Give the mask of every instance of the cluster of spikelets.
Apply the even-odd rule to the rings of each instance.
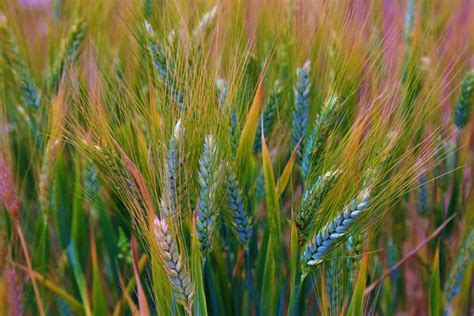
[[[125,25],[117,31],[123,43],[100,43],[119,26],[102,23],[97,12],[72,20],[59,45],[51,45],[53,58],[41,79],[31,64],[12,23],[0,15],[2,85],[5,89],[0,111],[0,204],[6,211],[0,220],[0,309],[11,314],[104,314],[221,315],[226,313],[261,315],[346,314],[357,315],[374,310],[389,315],[411,299],[402,288],[402,266],[416,256],[430,272],[428,312],[433,315],[472,309],[463,292],[470,287],[474,255],[474,235],[468,210],[474,202],[464,166],[473,153],[464,147],[473,99],[474,75],[461,56],[457,62],[459,74],[445,73],[456,85],[446,102],[451,118],[444,118],[433,90],[444,88],[439,71],[422,68],[431,40],[438,41],[440,34],[420,35],[418,28],[429,27],[415,20],[422,7],[408,0],[401,25],[379,25],[375,18],[370,32],[357,5],[341,15],[334,4],[322,4],[321,30],[302,41],[290,22],[276,38],[267,29],[279,24],[279,8],[261,8],[262,31],[241,36],[242,17],[229,18],[224,4],[214,6],[198,18],[190,7],[177,2],[178,18],[171,7],[158,8],[170,14],[170,21],[160,21],[151,1],[141,0],[130,16],[121,12]],[[423,223],[423,243],[410,245],[410,221]],[[395,72],[391,55],[398,37],[404,49]],[[352,23],[365,29],[360,39],[345,27]],[[381,1],[385,14],[393,14],[391,1]],[[288,22],[304,18],[288,9]],[[399,251],[407,245],[415,249],[402,258]],[[442,130],[454,124],[454,137]],[[53,9],[67,21],[67,10]],[[426,244],[426,254],[417,255]],[[385,20],[398,21],[394,15]]]

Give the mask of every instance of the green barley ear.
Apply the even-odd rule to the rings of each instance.
[[[474,258],[474,231],[470,231],[460,248],[455,262],[452,268],[445,287],[446,298],[447,300],[446,308],[449,309],[451,303],[455,297],[459,294],[462,280],[464,276],[466,268],[467,268]],[[446,314],[450,314],[448,309]]]
[[[65,39],[63,41],[61,45],[60,51],[56,57],[55,62],[52,68],[51,73],[51,86],[54,92],[58,91],[59,84],[64,74],[65,68],[69,65],[73,63],[77,56],[80,47],[84,39],[87,29],[87,25],[86,21],[82,18],[78,18],[74,23]]]
[[[205,35],[215,20],[217,13],[217,5],[215,5],[212,9],[204,14],[193,32],[193,36],[195,41],[198,41],[204,35]]]
[[[176,243],[171,233],[165,220],[154,217],[154,231],[160,251],[160,255],[162,259],[171,284],[176,301],[183,306],[190,316],[191,314],[194,292],[194,285],[191,281],[187,268],[180,254]]]
[[[218,185],[217,160],[217,147],[213,135],[208,135],[205,140],[203,153],[199,162],[198,182],[199,184],[199,201],[197,211],[196,230],[200,248],[200,249],[205,256],[210,253],[212,249],[212,244],[214,229],[217,213],[215,202],[215,198]]]
[[[98,219],[99,216],[97,206],[100,199],[100,189],[99,178],[96,166],[93,163],[91,159],[87,158],[85,161],[85,165],[82,173],[82,180],[84,191],[84,195],[88,201],[90,201],[91,208],[90,211],[93,219]]]
[[[232,154],[236,154],[239,142],[241,132],[239,122],[237,110],[235,105],[232,105],[230,117],[231,135],[231,144]]]
[[[234,172],[229,168],[227,180],[227,189],[226,191],[227,201],[230,207],[231,213],[231,222],[233,230],[235,233],[237,238],[246,250],[249,244],[252,233],[252,227],[251,220],[248,215],[243,201],[242,194],[241,190],[235,176]]]
[[[173,134],[168,143],[165,172],[166,178],[164,186],[164,197],[162,201],[166,207],[162,209],[169,211],[169,214],[164,215],[171,215],[176,213],[177,201],[177,184],[179,172],[179,158],[178,154],[179,152],[178,147],[180,142],[183,138],[184,129],[183,128],[180,120],[179,119],[174,128]]]
[[[420,215],[425,216],[427,215],[429,204],[429,196],[428,177],[424,168],[422,168],[419,172],[418,177],[418,181],[417,198],[416,203],[417,201],[417,211]]]
[[[342,255],[342,251],[338,251],[334,256],[336,258],[332,258],[324,265],[326,289],[328,298],[329,309],[332,315],[336,315],[340,314],[343,303],[344,297],[345,277],[344,262],[338,258]]]
[[[348,231],[349,226],[355,221],[367,210],[369,203],[371,194],[372,186],[368,186],[362,190],[357,198],[353,199],[345,209],[321,229],[305,247],[301,260],[303,267],[303,271],[302,278],[304,278],[310,270],[322,263],[324,257],[332,247],[336,243],[344,238]]]
[[[318,216],[320,204],[334,185],[340,172],[338,170],[326,172],[324,175],[318,177],[314,184],[306,186],[300,208],[296,216],[296,224],[298,228],[298,239],[300,246],[305,244],[312,229],[312,225],[311,224],[315,222],[314,218]]]
[[[407,6],[405,14],[404,35],[404,41],[408,46],[411,42],[412,35],[415,19],[415,7],[414,0],[407,0]]]
[[[461,83],[460,89],[460,93],[455,106],[454,111],[454,122],[456,126],[460,129],[464,128],[468,122],[470,112],[472,104],[471,105],[472,92],[474,88],[474,71],[471,70]]]
[[[227,96],[228,90],[228,86],[227,82],[223,79],[221,78],[217,78],[216,80],[216,84],[217,96],[219,108],[223,109],[222,108],[225,102]]]
[[[21,53],[13,33],[8,27],[6,21],[0,21],[0,36],[3,43],[2,47],[5,53],[4,55],[7,63],[11,69],[18,84],[20,89],[22,99],[25,105],[33,107],[38,107],[40,103],[41,97],[38,89],[35,84],[29,68]]]
[[[46,147],[41,164],[39,186],[39,201],[40,209],[43,214],[43,219],[46,226],[50,218],[51,202],[51,185],[53,174],[54,165],[56,160],[57,155],[59,150],[60,144],[59,140],[54,140],[50,139],[46,145]]]
[[[276,80],[274,83],[266,102],[264,106],[263,121],[263,127],[266,139],[270,137],[274,124],[276,117],[278,107],[281,101],[282,85],[281,80]],[[253,147],[255,153],[261,153],[261,146],[262,120],[259,118]]]
[[[304,180],[306,179],[311,169],[317,167],[319,160],[321,157],[325,142],[330,130],[331,125],[334,115],[335,108],[337,103],[337,97],[330,95],[326,101],[317,117],[310,134],[304,141],[303,146],[303,150],[301,166],[301,172]]]
[[[347,266],[349,274],[349,282],[352,287],[355,280],[354,278],[359,267],[362,256],[363,247],[365,238],[365,233],[357,233],[355,234],[351,234],[347,239],[346,245],[346,249],[348,254],[346,261]]]
[[[302,67],[297,69],[297,80],[296,84],[294,88],[294,107],[293,114],[292,137],[292,143],[295,147],[306,135],[307,130],[308,126],[309,104],[309,97],[311,85],[309,75],[311,68],[311,63],[308,59]],[[302,152],[301,145],[300,148],[299,153],[301,157]]]
[[[160,45],[157,38],[154,30],[151,24],[145,20],[145,28],[147,33],[146,44],[149,51],[155,69],[161,81],[171,94],[173,100],[178,106],[179,111],[181,111],[183,107],[184,97],[183,93],[180,91],[174,79],[173,66],[166,53],[164,46]],[[167,44],[170,44],[174,41],[175,33],[171,32],[167,40]]]

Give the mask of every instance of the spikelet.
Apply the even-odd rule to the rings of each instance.
[[[340,172],[338,170],[326,172],[324,175],[318,177],[314,184],[307,186],[303,195],[302,202],[296,217],[296,224],[298,228],[298,236],[299,244],[302,245],[306,242],[311,229],[311,223],[314,222],[314,218],[318,215],[319,209],[321,203],[335,183],[335,181]]]
[[[162,82],[165,86],[170,92],[174,101],[178,106],[179,111],[183,110],[184,94],[179,90],[175,80],[174,82],[173,66],[166,53],[165,48],[159,44],[152,26],[148,21],[145,21],[145,28],[147,32],[147,44],[153,64]],[[168,43],[174,40],[174,33],[173,31],[168,39]]]
[[[227,200],[229,204],[231,211],[231,222],[234,230],[238,239],[243,246],[247,249],[249,244],[252,233],[252,229],[251,220],[248,216],[245,207],[242,196],[242,194],[237,181],[235,175],[232,170],[229,170],[227,182],[228,186],[226,192]]]
[[[405,15],[404,34],[404,40],[407,45],[411,43],[412,34],[414,25],[415,9],[415,7],[414,0],[406,0],[407,3]]]
[[[43,214],[43,219],[46,224],[49,220],[50,212],[50,204],[51,194],[50,190],[51,184],[51,180],[53,173],[53,168],[58,151],[60,143],[58,140],[52,140],[52,139],[48,141],[41,165],[39,185],[39,200],[40,208]]]
[[[329,301],[329,309],[332,315],[339,315],[342,307],[342,302],[344,299],[344,277],[345,277],[343,264],[344,262],[338,258],[339,256],[339,251],[333,259],[329,260],[325,265],[326,288]]]
[[[218,104],[220,109],[222,109],[226,99],[228,91],[228,86],[227,82],[223,79],[222,78],[218,78],[217,80],[216,78],[216,85]]]
[[[301,166],[301,170],[303,179],[306,179],[310,171],[311,167],[317,167],[318,161],[324,148],[324,144],[328,135],[334,113],[335,106],[337,102],[337,98],[334,96],[330,96],[326,101],[316,119],[316,121],[312,128],[311,132],[304,142]]]
[[[447,301],[447,306],[449,306],[460,290],[460,286],[466,269],[474,258],[474,231],[470,231],[460,248],[455,262],[450,272],[445,288],[446,297]]]
[[[100,187],[97,169],[91,160],[87,158],[82,174],[82,181],[84,189],[84,194],[90,203],[90,207],[91,215],[96,219],[98,218],[97,209],[97,204],[100,199]]]
[[[206,255],[210,253],[212,249],[212,242],[215,223],[217,215],[215,201],[215,196],[218,183],[217,174],[217,149],[213,135],[208,135],[205,140],[203,153],[199,162],[199,172],[198,176],[199,190],[199,198],[200,198],[197,210],[196,230],[200,248],[202,252]]]
[[[236,153],[240,136],[240,129],[239,124],[236,107],[232,105],[231,112],[230,122],[231,130],[231,136],[230,134],[231,140],[231,145],[232,153]]]
[[[155,37],[155,32],[153,28],[149,22],[145,20],[145,29],[147,30],[148,38],[148,43],[152,60],[158,73],[163,81],[168,81],[168,73],[166,57],[165,53],[164,48],[159,46]]]
[[[398,250],[392,239],[389,239],[387,243],[387,263],[388,267],[393,267],[400,259],[400,255]],[[397,269],[390,274],[390,277],[393,283],[397,283],[398,281],[401,277],[401,273],[400,269]]]
[[[471,108],[471,104],[472,92],[474,88],[474,71],[470,71],[461,83],[460,89],[460,93],[454,109],[454,122],[456,126],[460,129],[466,126],[468,121]]]
[[[193,33],[194,40],[199,40],[207,31],[210,28],[214,21],[216,17],[217,13],[217,5],[215,5],[212,9],[204,14],[199,23],[196,27]]]
[[[41,97],[38,89],[35,84],[29,68],[28,67],[26,62],[20,52],[20,50],[13,34],[5,22],[0,21],[0,29],[2,40],[5,36],[4,42],[5,44],[3,48],[5,52],[6,62],[11,68],[20,88],[22,98],[25,105],[33,107],[38,107],[40,103]]]
[[[446,141],[439,139],[434,150],[434,158],[436,162],[436,165],[434,169],[435,176],[437,183],[443,192],[446,192],[449,182],[449,178],[447,175],[448,173],[453,171],[455,167],[456,161],[456,145],[454,141]]]
[[[363,242],[365,238],[364,233],[359,233],[357,234],[351,234],[347,239],[346,248],[348,255],[346,260],[346,264],[348,269],[349,277],[349,281],[352,286],[354,281],[354,277],[359,266],[362,255],[363,246]]]
[[[164,264],[177,302],[183,305],[187,312],[190,313],[192,306],[194,291],[194,286],[184,263],[180,255],[176,244],[165,220],[154,217],[154,231],[159,248],[160,254]]]
[[[429,204],[429,194],[428,181],[428,177],[426,174],[426,170],[423,168],[419,170],[418,179],[417,198],[416,203],[417,201],[417,211],[420,215],[425,216],[427,215]]]
[[[87,24],[85,20],[79,17],[74,23],[69,32],[66,38],[62,42],[60,51],[58,55],[55,59],[55,62],[52,68],[50,76],[51,76],[51,87],[54,92],[58,90],[60,82],[64,73],[65,68],[69,65],[75,60],[78,53],[80,47],[84,39],[87,28]]]
[[[281,101],[282,85],[280,80],[276,80],[274,83],[269,95],[265,104],[263,116],[263,126],[265,137],[269,139],[276,117],[278,107]],[[261,153],[261,146],[262,120],[259,118],[253,147],[255,153]]]
[[[16,194],[13,180],[11,172],[5,161],[3,154],[0,151],[0,203],[4,205],[4,206],[13,218],[18,218],[20,206],[20,202]]]
[[[317,266],[322,262],[323,258],[335,243],[341,240],[347,233],[348,228],[367,208],[369,204],[371,189],[371,187],[367,187],[361,191],[358,197],[352,200],[350,204],[345,208],[343,212],[339,214],[321,229],[305,247],[301,260],[303,265],[304,277],[309,270]]]
[[[311,85],[309,77],[309,73],[311,68],[311,63],[308,59],[305,63],[303,67],[297,69],[297,80],[296,84],[294,88],[294,106],[293,113],[292,136],[292,143],[295,147],[306,135],[307,130],[308,126],[309,106],[309,97]],[[299,155],[303,154],[300,146]]]
[[[178,149],[178,145],[183,136],[182,137],[183,132],[182,125],[179,119],[175,126],[173,134],[169,141],[168,146],[168,152],[166,160],[166,166],[165,170],[166,174],[166,179],[164,187],[164,199],[161,201],[167,206],[161,209],[168,210],[170,214],[163,214],[166,216],[175,214],[176,210],[177,198],[177,178],[179,174],[179,164]]]

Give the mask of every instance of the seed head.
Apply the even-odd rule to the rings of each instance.
[[[194,292],[194,286],[184,263],[180,255],[175,241],[171,233],[165,220],[154,217],[154,231],[160,252],[160,255],[163,261],[177,302],[183,305],[185,309],[189,312],[191,311]]]

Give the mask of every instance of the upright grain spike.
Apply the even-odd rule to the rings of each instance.
[[[206,255],[210,253],[212,249],[212,244],[214,229],[217,213],[215,202],[215,197],[218,184],[217,173],[217,148],[214,137],[213,135],[207,135],[204,144],[204,150],[201,156],[199,163],[198,184],[199,182],[199,202],[197,212],[196,229],[200,248],[203,254]]]
[[[460,89],[460,93],[458,99],[454,108],[454,122],[456,126],[460,129],[466,126],[468,122],[471,109],[472,105],[471,101],[472,97],[472,92],[474,88],[474,70],[471,70],[466,76],[461,83]]]
[[[15,78],[19,85],[24,104],[31,107],[38,107],[41,100],[41,96],[36,85],[35,84],[31,73],[24,58],[21,53],[15,38],[11,30],[7,26],[7,21],[0,21],[0,37],[4,39],[5,43],[3,48],[5,52],[6,61],[13,71]]]
[[[294,88],[294,108],[293,113],[292,136],[292,143],[295,147],[299,142],[303,140],[306,135],[308,126],[309,106],[309,98],[311,85],[309,75],[311,68],[311,63],[308,59],[302,67],[297,69],[297,80],[296,84]],[[302,154],[302,149],[299,149],[300,157]]]
[[[227,184],[228,184],[226,192],[227,200],[229,204],[231,211],[231,222],[234,230],[238,239],[245,248],[247,248],[252,234],[252,227],[251,220],[247,214],[243,200],[241,191],[238,183],[234,174],[232,170],[229,170],[227,180]]]
[[[51,86],[54,94],[59,88],[59,84],[64,74],[64,71],[67,66],[73,63],[77,56],[80,47],[84,39],[87,29],[87,25],[86,21],[82,18],[77,18],[69,31],[68,35],[66,37],[63,41],[61,45],[60,51],[56,58],[53,66],[51,72]]]

